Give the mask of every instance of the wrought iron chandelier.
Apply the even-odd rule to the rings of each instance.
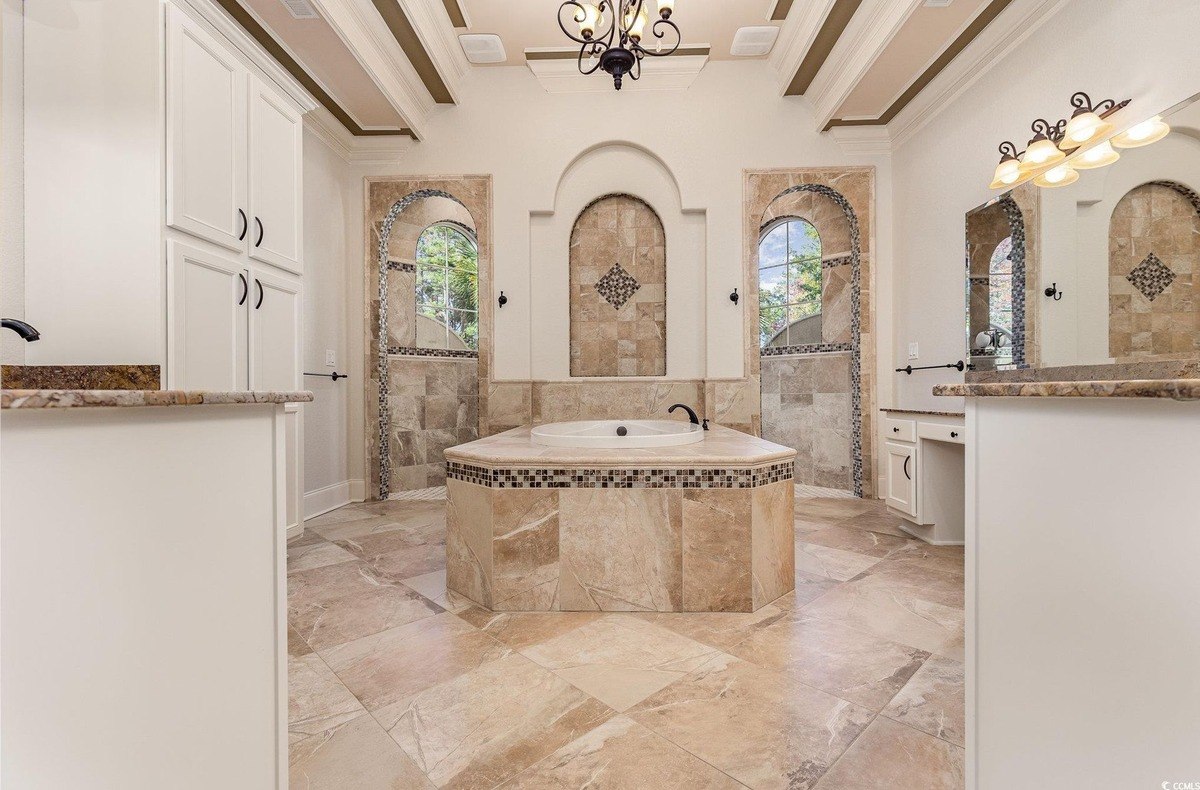
[[[641,63],[644,56],[662,57],[675,53],[681,42],[680,30],[670,19],[675,4],[674,0],[657,0],[658,18],[650,26],[650,34],[657,42],[651,50],[643,46],[643,36],[649,21],[648,0],[600,0],[596,2],[582,2],[578,0],[565,0],[558,10],[558,24],[566,36],[581,45],[577,63],[580,72],[588,76],[599,69],[613,76],[615,89],[620,90],[625,76],[633,80],[640,79]],[[570,20],[578,29],[578,34],[572,33],[564,16],[564,12],[570,13]]]

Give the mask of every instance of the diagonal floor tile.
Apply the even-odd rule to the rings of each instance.
[[[601,618],[605,614],[598,612],[492,612],[473,605],[457,613],[460,617],[501,642],[516,650],[520,650],[531,647]]]
[[[432,686],[452,679],[486,662],[505,656],[510,650],[453,614],[443,613],[353,641],[319,651],[326,663],[367,709],[372,711],[396,703]]]
[[[310,542],[294,546],[289,545],[287,551],[287,570],[289,574],[296,572],[354,560],[354,556],[342,548],[323,539],[318,542]]]
[[[307,644],[296,630],[289,624],[287,628],[287,632],[288,652],[289,658],[297,658],[308,654],[312,652],[312,648]]]
[[[884,558],[906,548],[917,542],[895,536],[842,526],[831,526],[815,531],[805,533],[797,537],[800,541],[878,558]]]
[[[634,615],[610,614],[566,633],[523,650],[525,655],[618,711],[622,711],[687,674],[718,653],[715,649],[643,620]]]
[[[905,538],[911,537],[899,526],[905,522],[900,518],[884,511],[870,511],[839,520],[837,526],[859,529]]]
[[[459,613],[475,605],[472,601],[464,596],[448,590],[446,584],[446,571],[444,568],[414,577],[400,579],[403,585],[414,590],[447,611]]]
[[[804,542],[796,542],[795,564],[796,570],[838,581],[847,581],[881,561],[875,557]]]
[[[797,609],[807,604],[839,586],[840,582],[799,570],[795,574],[795,589],[772,603],[782,609]]]
[[[374,713],[377,720],[390,729],[389,734],[438,787],[488,790],[612,717],[612,709],[517,653],[511,653]]]
[[[959,747],[879,716],[816,785],[819,790],[960,790],[964,785],[964,750]]]
[[[354,719],[366,712],[359,702],[316,654],[311,653],[306,656],[289,660],[288,667],[288,727],[290,744],[318,734]]]
[[[960,746],[965,746],[965,676],[962,662],[941,656],[933,656],[917,671],[900,692],[883,711],[884,716]]]
[[[289,748],[289,786],[294,790],[410,790],[434,790],[434,786],[413,762],[370,715],[364,713],[356,719],[294,744]]]
[[[853,581],[853,585],[899,591],[917,598],[956,608],[964,608],[964,583],[962,575],[900,560],[886,559],[867,570],[862,577]]]
[[[676,613],[638,613],[636,616],[697,641],[725,651],[785,616],[785,610],[769,603],[753,613],[716,612]]]
[[[911,565],[944,572],[952,573],[961,577],[965,574],[964,563],[964,546],[935,546],[919,541],[911,541],[904,549],[893,554],[889,559]]]
[[[614,790],[684,788],[691,790],[736,790],[743,785],[625,716],[616,716],[561,748],[504,785],[505,789],[538,790]]]
[[[647,699],[630,711],[628,716],[751,788],[808,790],[873,718],[871,711],[805,685],[783,673],[764,669],[739,659],[721,654],[687,677]]]
[[[842,585],[803,607],[804,614],[840,623],[877,636],[934,653],[953,640],[962,631],[964,619],[963,610],[920,599],[904,591],[867,585],[857,582]]]
[[[922,665],[930,653],[867,634],[841,624],[807,616],[801,610],[772,624],[730,650],[731,654],[765,668],[786,671],[801,682],[876,711],[886,705]]]

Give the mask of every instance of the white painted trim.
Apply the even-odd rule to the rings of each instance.
[[[708,62],[709,55],[676,55],[668,58],[648,58],[643,61],[641,78],[636,81],[626,78],[623,83],[622,91],[688,90]],[[613,82],[610,76],[600,71],[587,75],[580,74],[576,58],[560,59],[527,60],[527,66],[548,93],[588,93],[613,91]]]
[[[227,41],[246,63],[256,70],[277,87],[295,104],[297,110],[302,113],[307,112],[318,106],[316,101],[301,84],[272,57],[234,20],[222,9],[210,0],[172,0],[177,7],[198,23]]]
[[[341,159],[348,164],[375,165],[386,165],[395,164],[401,160],[413,145],[414,141],[406,135],[355,137],[325,108],[319,107],[304,116],[304,128],[323,143]]]
[[[772,67],[779,75],[779,95],[784,95],[836,0],[811,0],[800,4],[795,4],[780,28],[780,32],[769,58]]]
[[[310,0],[320,12],[413,132],[423,137],[428,116],[435,106],[435,102],[413,66],[404,53],[370,0]]]
[[[829,134],[846,153],[864,155],[883,155],[892,152],[892,141],[887,127],[880,125],[865,125],[863,126],[843,126],[830,128]]]
[[[347,480],[303,493],[303,520],[307,520],[339,508],[356,500],[352,496],[353,482],[363,482]]]
[[[900,529],[912,537],[930,545],[941,546],[961,546],[965,545],[965,541],[956,541],[934,540],[923,537],[903,523],[897,525]],[[894,515],[905,518],[899,511],[895,511],[890,508],[888,509]]]
[[[817,129],[822,129],[835,117],[838,110],[867,74],[878,58],[892,41],[912,14],[922,5],[923,0],[876,0],[870,8],[860,7],[813,81],[806,95],[812,100]]]
[[[400,5],[411,23],[455,103],[459,101],[458,89],[471,67],[463,50],[452,22],[441,0],[408,0]]]
[[[349,479],[350,502],[361,502],[366,501],[366,481],[361,479]]]
[[[995,19],[928,85],[888,124],[894,148],[902,146],[968,89],[980,78],[1068,4],[1069,0],[1017,0]]]

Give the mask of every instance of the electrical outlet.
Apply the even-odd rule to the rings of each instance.
[[[334,350],[328,349],[325,352],[325,365],[328,367],[335,367],[335,354]]]
[[[919,355],[919,348],[917,342],[910,342],[908,346],[908,360],[914,360],[918,359]]]

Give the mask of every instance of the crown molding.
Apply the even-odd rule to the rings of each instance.
[[[642,74],[640,80],[624,79],[622,91],[635,91],[688,90],[709,60],[708,55],[673,55],[665,58],[646,58],[642,63]],[[589,93],[614,91],[612,78],[601,70],[586,76],[579,72],[576,58],[527,59],[526,65],[548,93]]]
[[[364,137],[351,135],[340,122],[324,107],[318,107],[304,116],[304,127],[322,142],[348,165],[386,165],[395,163],[404,157],[415,142],[405,135],[374,136]]]
[[[817,128],[824,129],[835,116],[838,109],[858,85],[881,54],[915,10],[923,4],[923,0],[867,0],[854,16],[805,94],[812,100]]]
[[[778,94],[784,95],[793,78],[807,54],[829,13],[835,4],[835,0],[811,0],[799,8],[794,8],[782,25],[776,42],[767,60],[778,75]]]
[[[417,72],[372,4],[369,0],[310,0],[342,40],[416,136],[421,138],[425,131],[428,117],[436,104]]]
[[[287,70],[265,51],[261,45],[228,14],[211,0],[176,0],[176,6],[200,23],[230,42],[242,57],[285,93],[303,114],[319,107],[319,103]]]
[[[457,37],[457,33],[442,0],[406,0],[401,6],[434,64],[455,103],[459,100],[458,89],[471,67]]]
[[[901,147],[989,71],[1070,2],[1070,0],[1017,0],[994,20],[935,78],[887,125],[895,148]]]
[[[890,153],[893,149],[893,142],[887,127],[882,125],[865,125],[861,126],[839,126],[831,128],[828,133],[845,153],[863,155],[881,155]]]

